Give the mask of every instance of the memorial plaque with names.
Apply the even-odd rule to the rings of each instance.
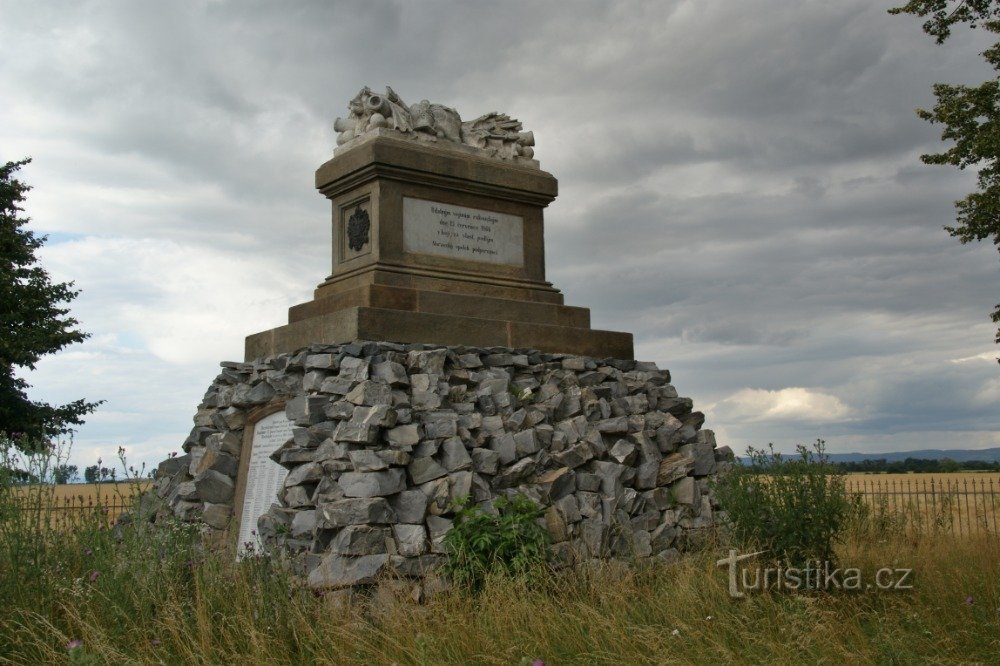
[[[524,266],[523,231],[523,218],[513,215],[419,199],[403,197],[404,250],[408,252],[428,254],[473,261],[520,266]]]
[[[258,518],[269,510],[272,504],[277,502],[277,496],[288,473],[287,469],[270,458],[271,454],[291,438],[293,425],[282,410],[261,419],[254,424],[252,440],[246,472],[244,498],[241,513],[239,539],[237,549],[238,556],[242,556],[252,549],[247,548],[248,542],[256,552],[260,552],[262,544],[256,532]]]

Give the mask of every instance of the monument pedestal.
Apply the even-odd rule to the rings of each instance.
[[[292,351],[314,343],[342,343],[360,339],[476,346],[500,346],[597,357],[633,358],[632,334],[590,329],[589,309],[564,305],[561,292],[545,280],[543,209],[557,196],[557,179],[532,165],[495,160],[442,145],[417,143],[394,136],[395,132],[383,129],[352,141],[316,171],[316,187],[332,201],[333,272],[315,291],[313,301],[290,307],[288,324],[246,337],[246,360]]]

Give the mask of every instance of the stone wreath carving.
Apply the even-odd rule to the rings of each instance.
[[[365,86],[348,104],[350,114],[345,118],[337,118],[333,128],[338,132],[337,143],[339,147],[366,134],[381,129],[394,130],[406,138],[421,141],[447,141],[471,147],[492,158],[513,161],[533,159],[534,136],[532,132],[523,132],[521,122],[502,113],[492,112],[463,123],[458,112],[451,108],[425,100],[409,106],[388,86],[384,95],[377,94]]]
[[[347,227],[348,245],[350,249],[356,252],[360,251],[370,240],[370,218],[368,212],[358,205],[349,219]]]

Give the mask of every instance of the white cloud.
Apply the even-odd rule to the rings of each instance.
[[[83,239],[47,246],[40,255],[55,279],[74,279],[83,293],[74,309],[87,331],[132,342],[128,346],[148,351],[165,362],[181,364],[210,363],[241,357],[242,338],[249,333],[280,325],[282,313],[290,304],[290,296],[308,297],[309,284],[287,266],[263,264],[257,253],[243,254],[220,248],[149,239],[87,237]]]
[[[820,391],[799,387],[789,387],[775,390],[745,388],[708,407],[715,417],[728,423],[737,422],[769,422],[796,421],[816,423],[831,423],[849,420],[853,411],[837,397]]]

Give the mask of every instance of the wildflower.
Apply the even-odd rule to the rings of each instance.
[[[155,638],[150,640],[150,645],[153,647],[157,647],[161,645],[161,641]]]
[[[66,644],[66,650],[73,650],[79,648],[83,646],[83,641],[80,639],[73,639]]]
[[[93,554],[93,550],[92,549],[88,547],[89,548],[85,548],[84,551],[85,556],[90,556]]]
[[[531,666],[546,666],[545,660],[537,659],[532,662]]]
[[[710,615],[705,617],[706,620],[711,621],[713,618],[714,617]]]
[[[97,570],[93,570],[89,575],[89,581],[92,583],[96,582],[101,573]]]
[[[680,631],[678,629],[674,629],[671,633],[672,636],[676,636],[675,637],[680,635]]]
[[[965,604],[970,606],[974,604],[974,599],[972,595],[968,595],[965,600]]]

